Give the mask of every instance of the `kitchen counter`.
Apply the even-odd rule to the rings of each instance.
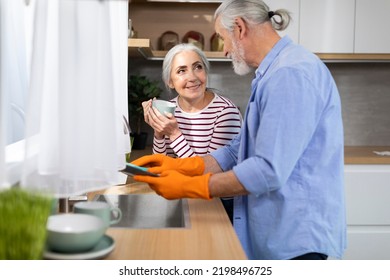
[[[150,260],[154,259],[161,260],[177,259],[186,260],[223,259],[247,259],[239,241],[220,200],[215,198],[210,201],[198,199],[188,199],[190,227],[186,228],[146,229],[109,228],[106,233],[115,240],[116,244],[114,251],[105,258],[115,260]],[[145,184],[129,180],[127,185],[115,186],[100,192],[89,193],[89,200],[96,194],[134,194],[157,195]]]
[[[188,199],[190,222],[190,228],[147,229],[108,228],[107,234],[114,238],[116,245],[115,250],[105,258],[108,259],[218,259],[245,259],[247,258],[219,199],[214,199],[209,201],[194,199]],[[345,146],[345,164],[390,164],[390,157],[377,155],[372,151],[390,151],[390,147],[386,146]],[[136,182],[130,178],[125,185],[114,186],[106,190],[89,194],[90,200],[96,194],[139,194],[156,195],[148,186],[147,184]],[[146,154],[151,154],[151,147],[148,147],[144,150],[134,150],[131,155],[132,160]]]
[[[345,164],[390,164],[390,156],[381,156],[374,153],[373,151],[390,151],[390,146],[344,146],[345,154]],[[145,150],[136,150],[132,151],[131,156],[131,161],[139,157],[144,155],[151,154],[152,150],[151,146],[147,146]]]
[[[375,154],[374,151],[382,152],[385,151],[390,151],[390,146],[345,146],[345,164],[390,164],[390,156],[383,156]]]

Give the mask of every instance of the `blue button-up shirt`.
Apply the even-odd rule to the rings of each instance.
[[[313,54],[293,42],[287,37],[283,37],[272,49],[258,67],[255,78],[252,82],[252,90],[241,132],[230,144],[212,153],[224,171],[232,169],[240,182],[250,194],[245,196],[236,197],[234,201],[234,227],[244,249],[250,259],[288,259],[311,252],[322,253],[335,258],[341,258],[346,244],[346,226],[343,175],[344,166],[343,131],[340,97],[334,81],[326,66]]]

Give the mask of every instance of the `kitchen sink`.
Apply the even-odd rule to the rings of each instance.
[[[110,227],[131,228],[160,229],[163,228],[186,228],[190,227],[189,218],[188,202],[187,199],[168,200],[155,194],[134,194],[122,195],[109,194],[105,195],[96,195],[93,200],[108,202],[111,206],[120,208],[122,212],[122,218],[120,222]]]

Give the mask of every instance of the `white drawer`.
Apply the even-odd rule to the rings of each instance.
[[[390,260],[390,226],[348,226],[347,243],[347,249],[342,259],[355,260]]]
[[[390,165],[345,165],[345,183],[346,199],[347,221],[347,225],[390,225]]]

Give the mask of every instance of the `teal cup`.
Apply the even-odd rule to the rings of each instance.
[[[120,209],[112,206],[105,202],[101,201],[86,201],[80,202],[75,203],[73,209],[74,213],[79,213],[92,215],[101,218],[107,228],[114,224],[116,224],[120,221],[122,217],[122,213]]]
[[[168,101],[162,100],[153,100],[152,102],[152,106],[158,109],[158,110],[161,114],[165,115],[165,111],[166,112],[173,114],[175,114],[174,113],[176,106],[174,103]]]

